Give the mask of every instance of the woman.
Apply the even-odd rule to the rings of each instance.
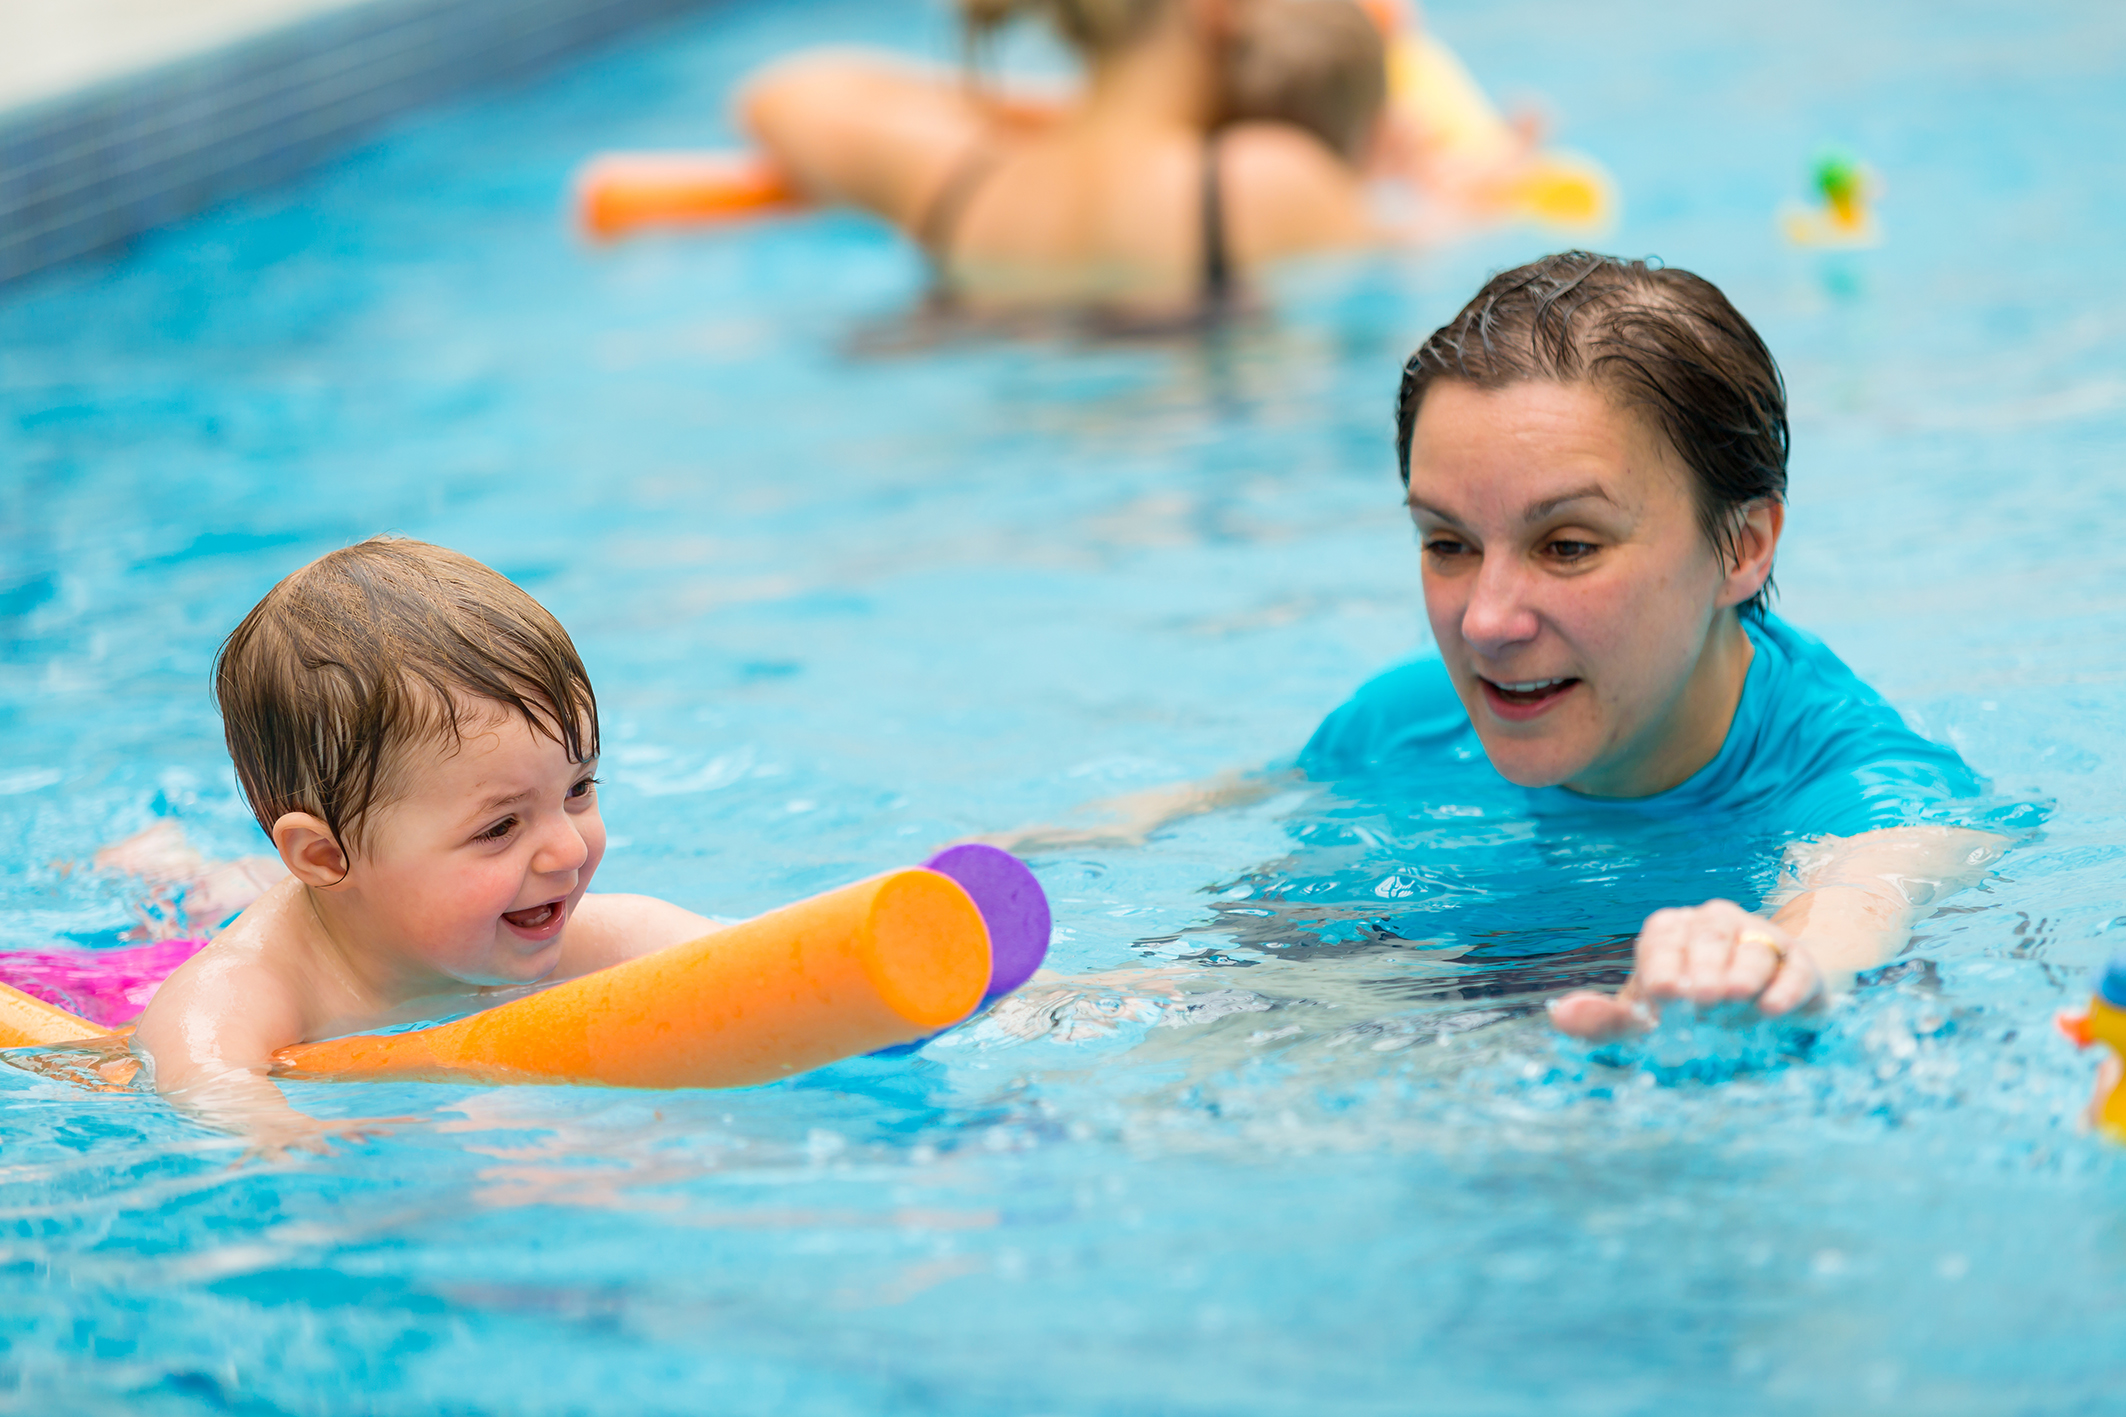
[[[1183,317],[1223,303],[1245,275],[1281,255],[1363,243],[1373,232],[1355,156],[1331,143],[1362,144],[1385,84],[1380,36],[1352,0],[962,0],[977,36],[1023,10],[1043,13],[1084,58],[1089,76],[1080,96],[1051,110],[987,99],[969,84],[870,56],[816,52],[785,61],[752,81],[741,99],[742,117],[776,165],[810,199],[860,206],[898,224],[925,248],[938,268],[941,294],[979,312],[1079,306],[1135,319]],[[1250,119],[1251,105],[1291,106],[1293,121]],[[1265,53],[1291,54],[1310,74],[1281,74]]]
[[[1569,818],[1577,831],[1649,822],[1785,845],[1787,887],[1756,913],[1722,899],[1655,912],[1637,935],[1633,975],[1620,994],[1573,993],[1550,1006],[1565,1031],[1596,1038],[1648,1025],[1659,1001],[1752,1001],[1768,1016],[1815,1002],[1900,949],[1919,914],[1978,874],[2004,843],[1990,834],[1923,821],[1937,805],[1981,790],[1955,752],[1922,739],[1820,643],[1786,625],[1764,608],[1783,522],[1788,439],[1783,384],[1768,349],[1715,287],[1688,273],[1572,251],[1499,275],[1407,361],[1398,405],[1398,453],[1411,513],[1422,538],[1424,599],[1438,654],[1377,677],[1321,725],[1298,761],[1305,775],[1362,796],[1392,781],[1422,793],[1471,787],[1537,826]],[[1191,812],[1266,794],[1282,783],[1258,779],[1116,801],[1125,838]],[[1032,847],[1095,835],[1032,832],[1018,841]]]

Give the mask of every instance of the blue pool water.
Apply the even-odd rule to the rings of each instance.
[[[2115,274],[2126,203],[2126,10],[2111,4],[1671,6],[1434,0],[1432,21],[1498,89],[1546,94],[1572,142],[1611,164],[1629,204],[1610,249],[1661,255],[1721,282],[1780,354],[1793,390],[1796,458],[1781,606],[2015,800],[2048,804],[2045,824],[1813,1035],[1681,1019],[1644,1047],[1596,1055],[1554,1037],[1529,1005],[1606,962],[1643,913],[1709,880],[1762,882],[1762,867],[1637,839],[1567,842],[1515,870],[1495,825],[1294,794],[1121,848],[1043,858],[1064,971],[1180,968],[1086,996],[1049,1028],[980,1022],[904,1061],[867,1060],[743,1093],[309,1086],[305,1107],[424,1119],[334,1158],[231,1169],[232,1149],[142,1096],[93,1096],[0,1068],[0,1410],[34,1413],[2106,1413],[2126,1405],[2126,1154],[2076,1130],[2090,1068],[2048,1026],[2126,931],[2126,300]],[[1524,231],[1425,258],[1320,264],[1287,273],[1272,318],[1207,339],[1098,346],[903,339],[923,270],[880,228],[839,215],[589,253],[556,220],[566,172],[588,150],[717,141],[732,76],[795,43],[851,37],[946,52],[942,6],[735,3],[532,86],[421,119],[323,174],[0,294],[1,948],[116,942],[139,890],[70,865],[162,816],[219,853],[259,848],[228,771],[205,677],[217,641],[274,579],[323,550],[384,530],[459,546],[526,584],[575,632],[605,707],[609,856],[600,881],[739,915],[1107,794],[1284,757],[1355,684],[1422,643],[1414,553],[1386,448],[1398,360],[1490,271],[1545,249]],[[1782,248],[1771,218],[1825,141],[1849,143],[1886,175],[1884,248],[1832,258]],[[1443,946],[1517,935],[1510,963],[1469,964],[1367,931],[1385,914],[1423,913]]]

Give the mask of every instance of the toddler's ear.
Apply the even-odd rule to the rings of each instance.
[[[347,857],[324,822],[308,812],[285,813],[274,824],[270,837],[289,872],[308,887],[329,888],[345,880],[349,867]]]

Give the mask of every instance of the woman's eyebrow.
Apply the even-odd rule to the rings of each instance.
[[[1616,506],[1620,505],[1599,483],[1589,485],[1529,504],[1523,514],[1523,522],[1534,522],[1546,518],[1568,503],[1584,499],[1602,500]]]
[[[1445,523],[1460,525],[1459,518],[1449,512],[1412,497],[1406,497],[1406,504],[1413,513],[1419,513]]]
[[[1585,486],[1531,503],[1522,514],[1523,522],[1534,522],[1550,516],[1562,507],[1572,502],[1585,499],[1605,501],[1616,507],[1621,505],[1599,483]],[[1413,497],[1407,497],[1406,502],[1410,510],[1449,524],[1460,525],[1460,520],[1455,514]]]

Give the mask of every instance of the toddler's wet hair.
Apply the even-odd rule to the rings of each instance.
[[[1397,410],[1397,453],[1402,480],[1408,484],[1413,433],[1426,392],[1440,380],[1462,381],[1487,390],[1525,381],[1589,382],[1653,423],[1693,473],[1699,522],[1712,544],[1731,559],[1737,520],[1752,503],[1786,498],[1789,439],[1785,388],[1775,360],[1755,330],[1715,285],[1694,274],[1645,261],[1568,250],[1494,276],[1453,320],[1433,333],[1409,358],[1403,372]],[[1761,612],[1772,590],[1770,579],[1745,608]]]
[[[283,814],[305,811],[323,820],[345,852],[357,852],[366,818],[404,789],[401,771],[409,748],[425,742],[457,744],[466,725],[488,712],[514,712],[578,763],[598,754],[598,718],[591,683],[569,636],[555,618],[518,586],[474,559],[418,540],[378,537],[327,555],[286,577],[262,599],[223,643],[214,676],[229,750],[252,811],[268,834]]]

